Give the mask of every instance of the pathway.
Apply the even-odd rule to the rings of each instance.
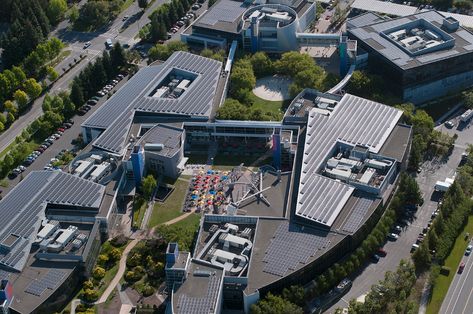
[[[126,247],[123,252],[119,263],[119,268],[116,275],[115,276],[112,280],[109,285],[100,298],[95,304],[98,304],[106,302],[106,301],[115,288],[119,283],[120,280],[124,274],[124,273],[126,269],[126,263],[127,257],[129,253],[136,245],[142,238],[142,234],[135,239],[130,242]]]
[[[192,214],[194,212],[190,211],[192,212],[188,212],[184,214],[173,219],[163,223],[163,225],[170,225],[178,222],[186,218]]]

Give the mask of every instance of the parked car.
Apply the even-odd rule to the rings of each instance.
[[[446,127],[449,128],[453,128],[455,125],[455,123],[451,121],[446,121],[445,124]]]
[[[98,101],[93,99],[91,99],[87,101],[87,105],[88,104],[93,106],[96,105]]]
[[[465,264],[462,260],[461,262],[458,269],[458,273],[461,274],[463,272],[465,265]]]
[[[65,122],[67,123],[65,123],[61,126],[66,129],[68,129],[72,127],[72,124]]]
[[[397,225],[393,228],[393,233],[399,234],[402,230],[401,226]]]
[[[411,252],[413,252],[420,247],[419,246],[418,244],[413,244],[411,247]]]
[[[65,130],[64,128],[60,127],[57,129],[57,131],[62,132],[66,131]]]
[[[105,96],[106,93],[102,92],[104,91],[99,91],[98,90],[97,95],[101,97]]]
[[[117,77],[119,80],[123,79],[124,77],[124,75],[122,74],[118,74]]]
[[[25,160],[23,163],[24,166],[28,166],[32,164],[34,162],[31,160]]]
[[[400,236],[394,233],[389,233],[387,236],[388,239],[394,241],[396,241],[399,237]]]
[[[126,15],[122,18],[122,21],[126,21],[129,17],[130,16]]]
[[[375,255],[372,255],[371,259],[374,263],[378,263],[380,259],[380,256],[376,255],[378,254],[373,254]]]
[[[25,166],[21,165],[17,167],[19,168],[18,169],[22,172],[26,171],[27,168]]]
[[[86,49],[91,46],[91,42],[89,41],[85,43],[83,47],[83,49]]]
[[[12,172],[9,173],[8,176],[9,179],[15,179],[18,175],[18,173],[12,171]]]
[[[383,248],[379,248],[376,253],[377,255],[381,257],[385,257],[387,254],[387,253]]]

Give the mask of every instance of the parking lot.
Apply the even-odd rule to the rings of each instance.
[[[461,160],[461,156],[469,143],[473,144],[473,122],[466,124],[458,124],[459,116],[451,119],[456,122],[456,126],[450,129],[444,125],[440,125],[435,128],[452,136],[456,133],[458,136],[452,153],[446,161],[436,159],[424,163],[421,168],[421,172],[417,175],[416,180],[423,195],[424,199],[424,204],[419,208],[415,214],[414,219],[405,226],[402,226],[402,230],[397,241],[387,241],[383,248],[387,253],[386,257],[381,258],[378,263],[368,263],[358,276],[353,279],[353,286],[346,295],[327,311],[327,313],[334,313],[337,308],[342,308],[347,307],[350,300],[355,299],[369,292],[373,285],[384,279],[384,275],[386,271],[394,271],[397,267],[401,259],[410,259],[411,246],[415,243],[419,235],[427,225],[431,219],[432,213],[437,209],[440,193],[434,193],[434,186],[437,181],[444,181],[445,178],[453,176]]]
[[[95,106],[91,106],[91,109],[83,115],[77,115],[72,118],[74,122],[71,128],[65,130],[64,134],[58,139],[54,141],[52,145],[48,148],[40,155],[36,159],[31,165],[27,167],[25,171],[13,179],[8,179],[9,186],[5,188],[2,187],[3,192],[3,196],[30,172],[36,170],[43,170],[46,165],[50,163],[52,158],[54,158],[64,149],[70,150],[74,148],[74,146],[71,142],[78,137],[81,132],[81,124],[107,100],[107,96],[101,98]],[[127,81],[128,77],[126,77],[118,83],[113,90],[119,89]]]

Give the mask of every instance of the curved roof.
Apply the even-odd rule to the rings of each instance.
[[[137,73],[115,94],[81,125],[84,127],[106,130],[92,143],[96,147],[122,156],[126,144],[126,140],[135,112],[176,116],[182,116],[200,118],[210,118],[222,66],[222,62],[185,52],[179,51],[174,53],[166,62],[160,65],[143,68]],[[167,98],[151,97],[152,92],[174,69],[191,73],[197,76],[185,93],[176,99]]]

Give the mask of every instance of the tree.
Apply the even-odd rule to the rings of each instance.
[[[65,0],[49,0],[49,4],[47,8],[47,15],[49,19],[53,24],[57,24],[60,20],[62,20],[67,9],[67,4]]]
[[[108,255],[110,260],[114,262],[120,260],[121,256],[121,251],[119,249],[115,248],[113,248],[109,253]]]
[[[412,258],[417,271],[423,271],[429,268],[431,264],[431,257],[428,246],[426,242],[423,242],[419,247],[412,255]]]
[[[236,91],[245,90],[251,91],[254,87],[256,83],[256,78],[253,73],[252,69],[250,64],[250,67],[235,66],[231,74],[230,79],[230,91],[231,95],[236,95]]]
[[[100,254],[97,259],[97,264],[102,266],[106,266],[109,261],[109,256],[106,254]]]
[[[73,24],[76,22],[79,17],[79,8],[78,10],[77,5],[74,4],[69,11],[68,17],[69,21]]]
[[[275,67],[278,73],[282,75],[287,75],[293,77],[298,73],[304,70],[312,68],[315,64],[315,61],[307,54],[302,54],[296,51],[292,51],[283,54],[279,60],[275,62]]]
[[[15,121],[15,117],[10,111],[7,115],[7,124],[10,125]]]
[[[83,105],[85,101],[84,98],[82,86],[81,86],[79,81],[76,77],[76,79],[74,79],[72,84],[70,97],[72,102],[75,104],[76,108],[77,108]]]
[[[298,306],[278,296],[268,293],[267,296],[251,306],[250,311],[253,314],[263,314],[267,313],[278,314],[289,314],[287,313],[296,314],[302,314],[303,310]]]
[[[46,73],[47,71],[49,81],[53,82],[57,79],[59,75],[56,70],[52,67],[51,66],[47,66],[46,69]]]
[[[284,288],[282,294],[282,298],[286,300],[291,301],[290,302],[300,306],[303,306],[305,302],[305,292],[304,288],[300,285],[293,285],[288,288]]]
[[[18,108],[21,112],[22,111],[25,109],[26,109],[26,105],[28,104],[28,98],[27,94],[23,91],[21,90],[17,90],[16,92],[15,90],[14,96],[13,94],[16,104],[17,102]]]
[[[96,266],[93,270],[92,274],[95,280],[100,280],[104,277],[106,272],[105,269],[99,266]]]
[[[16,85],[17,83],[19,87],[26,79],[26,75],[23,70],[19,67],[15,66],[13,66],[11,70],[15,76],[16,80]]]
[[[218,119],[227,120],[247,120],[248,114],[248,108],[240,103],[237,99],[227,98],[222,106],[218,109],[217,116]]]
[[[256,53],[252,55],[250,59],[255,76],[259,78],[262,77],[269,75],[273,72],[273,66],[272,62],[269,58],[266,53],[262,52],[256,52]]]
[[[98,292],[96,290],[90,289],[85,289],[83,293],[83,297],[85,301],[89,302],[93,302],[97,300],[99,296]]]
[[[148,0],[138,0],[138,6],[144,10],[147,8],[148,4]]]
[[[152,195],[153,191],[156,189],[157,185],[156,179],[155,179],[153,175],[149,175],[142,179],[142,185],[143,195],[145,199],[149,200]]]
[[[119,42],[116,42],[112,48],[110,52],[110,56],[112,65],[115,70],[116,71],[126,64],[126,58],[125,53],[123,48],[120,44]]]
[[[41,93],[42,92],[42,88],[40,84],[33,78],[29,78],[31,79],[26,80],[24,84],[24,89],[30,99],[34,99],[38,97]]]
[[[405,204],[411,204],[416,205],[422,203],[422,195],[416,180],[411,176],[405,173],[401,173],[401,181],[399,187],[400,196],[403,200]]]

